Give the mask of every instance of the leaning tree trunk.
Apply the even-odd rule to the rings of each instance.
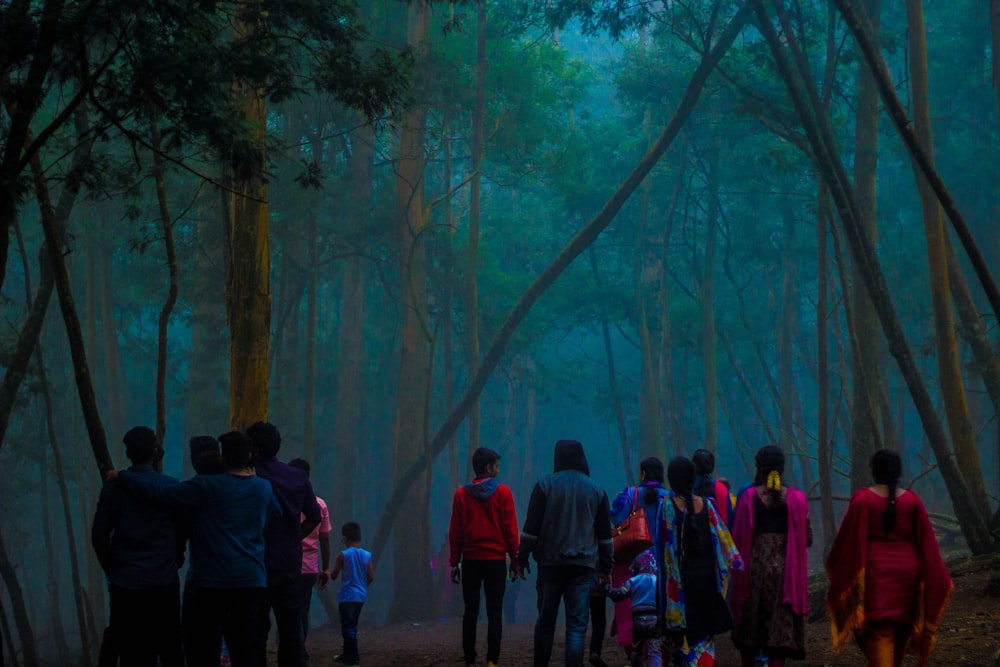
[[[941,395],[957,461],[976,503],[981,507],[989,507],[981,466],[968,408],[958,354],[949,290],[948,257],[946,249],[945,231],[940,206],[926,179],[914,162],[914,170],[922,206],[927,249]],[[906,0],[913,115],[916,131],[932,166],[934,161],[933,141],[930,120],[926,42],[922,4],[921,0]]]
[[[403,475],[395,475],[394,488],[387,501],[372,541],[372,550],[376,560],[380,557],[396,519],[405,516],[399,509],[417,478],[430,467],[434,457],[442,450],[464,419],[473,403],[482,391],[489,377],[498,364],[513,334],[536,302],[576,258],[593,243],[608,226],[676,137],[693,110],[711,73],[747,22],[759,0],[748,0],[739,9],[719,36],[715,44],[707,51],[692,75],[673,117],[657,140],[594,218],[581,229],[522,294],[506,316],[494,339],[483,358],[479,371],[470,383],[456,407],[445,419],[430,441],[427,451],[415,460]]]
[[[851,490],[856,490],[870,483],[869,459],[879,446],[883,434],[891,426],[878,424],[876,408],[883,381],[883,367],[884,345],[878,334],[878,318],[860,275],[860,268],[852,264],[852,300],[854,307],[854,335],[866,344],[852,347],[851,369],[853,377],[851,447]],[[870,242],[875,244],[877,240],[877,203],[876,188],[879,108],[878,91],[870,69],[860,61],[857,67],[857,99],[855,117],[854,182],[855,201],[863,229]],[[880,23],[880,0],[852,0],[857,7],[868,16],[873,26],[873,35],[877,40]]]

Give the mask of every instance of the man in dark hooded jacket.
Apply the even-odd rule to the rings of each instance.
[[[556,443],[554,453],[554,472],[538,481],[533,489],[521,537],[517,574],[523,578],[529,567],[529,555],[533,554],[538,567],[537,582],[539,616],[534,633],[534,667],[548,666],[560,602],[564,599],[566,626],[566,667],[582,667],[585,637],[588,621],[588,600],[596,569],[602,582],[607,582],[612,568],[613,547],[608,498],[604,490],[589,477],[589,466],[581,443],[574,440],[561,440]]]
[[[481,587],[485,594],[488,623],[487,642],[487,667],[497,667],[502,634],[502,608],[508,570],[507,557],[510,557],[510,572],[514,572],[519,544],[518,525],[512,493],[509,487],[497,481],[500,455],[490,448],[477,448],[472,457],[475,479],[455,491],[449,533],[451,578],[454,583],[461,583],[465,605],[462,636],[465,665],[476,665],[476,627],[479,611]]]

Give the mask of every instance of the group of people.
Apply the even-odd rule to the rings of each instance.
[[[715,664],[715,638],[728,631],[745,667],[764,664],[774,667],[805,658],[805,622],[808,611],[808,549],[814,541],[805,493],[784,483],[785,453],[777,446],[764,446],[755,455],[755,479],[733,495],[724,479],[714,479],[714,454],[701,448],[690,458],[676,457],[665,467],[656,456],[641,460],[638,485],[626,487],[611,505],[604,490],[592,479],[582,444],[574,440],[561,440],[555,444],[553,471],[535,484],[520,535],[512,491],[498,481],[500,454],[483,447],[472,453],[475,478],[455,491],[449,532],[451,577],[463,589],[462,645],[466,667],[477,665],[476,635],[481,589],[486,595],[488,667],[499,665],[502,630],[502,609],[506,580],[523,579],[535,560],[538,617],[534,633],[534,665],[549,665],[560,604],[565,614],[565,665],[583,667],[587,625],[592,625],[589,662],[597,667],[607,667],[601,656],[608,598],[616,603],[612,632],[634,666],[708,667]],[[901,667],[905,651],[915,652],[923,665],[931,653],[940,619],[953,588],[924,505],[912,491],[899,488],[902,466],[898,452],[882,449],[870,459],[874,484],[855,493],[825,562],[829,583],[827,603],[835,649],[841,649],[852,633],[870,666]],[[641,509],[648,524],[651,545],[627,560],[614,553],[613,529]]]
[[[330,521],[326,503],[315,495],[309,479],[310,465],[300,458],[286,463],[277,458],[282,439],[275,425],[258,421],[244,432],[232,431],[218,437],[198,436],[189,441],[195,475],[184,483],[162,473],[163,452],[153,431],[144,425],[131,428],[123,438],[130,468],[111,472],[100,496],[92,527],[92,543],[109,583],[110,620],[101,648],[100,667],[180,667],[217,667],[227,661],[235,667],[265,667],[272,614],[277,632],[279,667],[308,667],[310,657],[304,648],[313,586],[325,588],[332,579],[342,578],[338,599],[344,649],[334,660],[341,665],[358,665],[357,621],[374,575],[371,553],[361,548],[361,527],[355,522],[344,523],[341,532],[344,547],[331,566]],[[189,564],[182,594],[178,572],[186,560]]]

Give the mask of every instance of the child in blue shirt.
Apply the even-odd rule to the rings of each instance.
[[[342,540],[345,548],[337,557],[330,579],[335,580],[342,571],[343,577],[338,595],[338,604],[342,630],[343,644],[343,652],[334,657],[334,662],[339,665],[360,665],[360,658],[358,649],[357,632],[358,619],[367,596],[367,588],[374,580],[374,566],[371,552],[361,548],[361,529],[358,523],[351,521],[342,526]]]
[[[630,664],[634,666],[645,665],[651,667],[659,667],[663,666],[661,646],[661,638],[657,630],[657,619],[656,599],[657,577],[655,559],[652,549],[643,552],[634,559],[630,567],[634,575],[620,587],[608,590],[608,597],[615,601],[631,598],[633,644]]]

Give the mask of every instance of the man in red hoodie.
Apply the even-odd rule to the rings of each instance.
[[[487,644],[487,667],[497,667],[502,635],[502,606],[508,572],[513,571],[519,546],[519,528],[512,494],[509,487],[497,481],[500,455],[490,448],[477,448],[472,457],[475,479],[455,491],[449,533],[451,578],[454,583],[461,583],[465,608],[463,618],[463,647],[466,665],[473,666],[476,661],[476,631],[480,602],[480,589],[484,589],[488,621]]]

